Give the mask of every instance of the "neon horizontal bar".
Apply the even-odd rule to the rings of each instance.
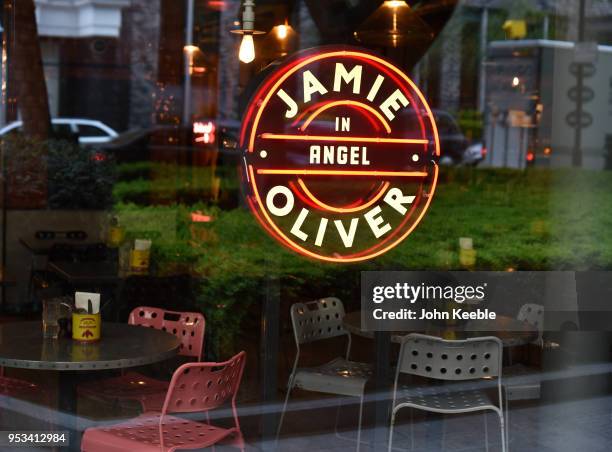
[[[327,141],[350,142],[364,142],[385,143],[408,144],[428,144],[430,140],[422,139],[412,139],[390,138],[364,137],[359,137],[349,136],[345,137],[341,136],[329,136],[307,135],[294,135],[284,134],[262,133],[261,138],[265,139],[288,140],[315,141]]]
[[[337,170],[311,170],[289,169],[258,169],[256,174],[269,175],[328,175],[351,176],[382,176],[405,177],[426,177],[428,173],[415,171],[416,172],[386,171],[363,171],[357,170],[353,171]]]

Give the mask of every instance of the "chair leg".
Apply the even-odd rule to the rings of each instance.
[[[278,441],[284,419],[285,413],[287,408],[288,402],[292,388],[292,383],[291,381],[287,388],[287,393],[284,402],[279,421],[278,428],[277,427],[276,441],[278,444]]]
[[[506,387],[505,389],[504,397],[505,401],[505,417],[505,437],[506,447],[509,451],[509,445],[510,441],[509,440],[510,426],[509,411],[508,390]]]
[[[414,408],[410,407],[410,422],[411,442],[411,450],[414,450],[415,447],[414,442]]]
[[[500,412],[499,414],[500,426],[501,434],[502,448],[502,452],[506,452],[506,437],[505,426],[503,413]]]
[[[340,412],[342,406],[339,402],[336,411],[336,417],[334,429],[335,435],[337,438],[348,441],[353,441],[353,438],[343,435],[338,432],[338,424]],[[360,435],[361,431],[362,418],[363,412],[364,394],[362,394],[360,400],[359,414],[358,433],[356,440],[358,444],[358,451],[361,443]],[[364,440],[363,442],[367,444]]]
[[[335,436],[339,438],[343,438],[342,437],[338,431],[338,425],[340,414],[341,407],[341,403],[339,402],[337,405],[336,411],[336,415],[334,427]]]
[[[445,450],[445,446],[446,428],[446,416],[443,414],[441,415],[442,419],[442,435],[441,442],[442,440],[441,446],[441,450]]]
[[[357,452],[361,451],[360,450],[361,440],[361,435],[362,419],[363,411],[364,395],[363,392],[360,398],[359,414],[358,421],[357,442],[357,446],[356,448]]]
[[[487,410],[483,411],[484,426],[485,440],[485,448],[486,452],[490,451],[489,450],[488,428],[487,417]]]
[[[237,440],[238,440],[237,444],[237,448],[242,452],[246,451],[245,450],[245,442],[242,433],[238,433]]]
[[[393,409],[391,417],[389,433],[388,446],[388,452],[392,452],[392,445],[393,433],[395,421],[396,412]]]

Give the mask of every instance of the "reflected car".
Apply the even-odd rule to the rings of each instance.
[[[84,145],[94,145],[107,143],[118,137],[118,133],[113,129],[101,121],[81,118],[51,118],[53,132],[62,136],[66,136],[77,135],[79,144]],[[22,132],[23,121],[15,121],[0,129],[0,136],[13,132]]]
[[[144,129],[133,129],[121,134],[114,140],[100,147],[99,150],[107,154],[113,155],[117,163],[155,160],[156,161],[172,161],[179,157],[196,152],[199,156],[200,163],[206,163],[206,155],[213,159],[215,153],[239,156],[237,149],[237,131],[226,126],[222,126],[212,118],[194,122],[191,126],[182,124],[172,125],[157,125]]]
[[[469,141],[462,131],[459,125],[453,116],[448,112],[437,109],[431,109],[436,122],[440,143],[440,155],[439,162],[443,165],[458,165],[463,163],[463,155],[469,145]],[[412,126],[413,130],[418,130],[418,124],[415,112],[411,112],[414,122]]]
[[[460,127],[452,115],[445,111],[433,109],[433,112],[438,130],[440,141],[441,150],[440,161],[441,164],[461,164],[463,161],[463,155],[468,147],[469,141],[463,133]]]
[[[462,156],[461,164],[468,166],[477,166],[486,156],[486,148],[482,142],[477,142],[468,146],[464,152]]]
[[[121,134],[114,140],[100,147],[99,150],[107,154],[113,155],[115,159],[118,163],[126,162],[147,161],[151,159],[153,153],[169,156],[180,151],[190,150],[193,145],[193,133],[191,128],[177,125],[159,125],[144,129],[133,129]]]

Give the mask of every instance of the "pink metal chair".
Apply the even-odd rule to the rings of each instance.
[[[199,362],[202,358],[204,344],[205,324],[205,318],[201,313],[189,312],[176,312],[150,307],[137,307],[130,313],[128,321],[130,325],[160,329],[176,336],[181,340],[179,355],[194,358]],[[79,386],[78,391],[80,395],[93,398],[100,397],[113,400],[137,400],[141,405],[143,412],[152,411],[160,411],[168,388],[168,382],[152,378],[137,372],[128,372],[120,376]]]
[[[35,396],[39,399],[41,394],[47,396],[46,392],[37,384],[24,380],[4,376],[4,369],[0,367],[0,395],[18,398],[30,396]]]
[[[193,357],[198,361],[202,361],[202,356],[204,343],[205,323],[205,318],[201,313],[189,312],[179,312],[164,310],[159,308],[147,307],[137,307],[131,311],[128,320],[128,324],[133,325],[156,328],[173,334],[181,340],[181,344],[179,354],[184,356]]]
[[[244,450],[244,442],[239,423],[236,406],[236,397],[245,365],[246,354],[243,350],[225,363],[190,363],[180,366],[173,375],[160,413],[149,413],[123,423],[99,428],[89,428],[84,432],[81,444],[81,452],[172,452],[183,449],[195,449],[209,447],[225,439],[231,439],[235,447]],[[234,422],[234,426],[229,428],[218,427],[206,422],[183,418],[171,414],[204,412],[208,420],[208,412],[224,404],[231,400]]]

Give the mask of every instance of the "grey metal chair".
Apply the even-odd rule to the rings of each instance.
[[[297,350],[291,374],[288,382],[287,391],[277,431],[277,439],[280,433],[292,388],[297,388],[314,392],[359,397],[360,401],[357,440],[357,450],[359,450],[361,438],[361,426],[363,406],[364,390],[367,380],[372,376],[372,367],[368,364],[349,360],[351,345],[351,334],[343,327],[343,320],[345,312],[342,302],[336,298],[330,297],[310,302],[293,304],[290,311],[295,341]],[[301,345],[332,338],[347,335],[348,342],[345,356],[336,358],[329,362],[316,367],[306,368],[298,368]]]
[[[504,452],[506,448],[506,441],[504,417],[502,401],[502,380],[501,375],[503,346],[501,340],[495,337],[482,337],[463,340],[447,340],[436,337],[415,333],[404,337],[401,344],[394,385],[388,451],[392,450],[393,433],[397,412],[404,408],[409,408],[445,414],[449,414],[485,411],[485,433],[486,431],[486,411],[493,411],[499,416],[502,446]],[[402,374],[412,375],[436,380],[462,382],[457,384],[419,387],[409,386],[398,387],[398,380]],[[488,390],[497,386],[497,397],[490,397]],[[488,448],[488,434],[486,439]]]

